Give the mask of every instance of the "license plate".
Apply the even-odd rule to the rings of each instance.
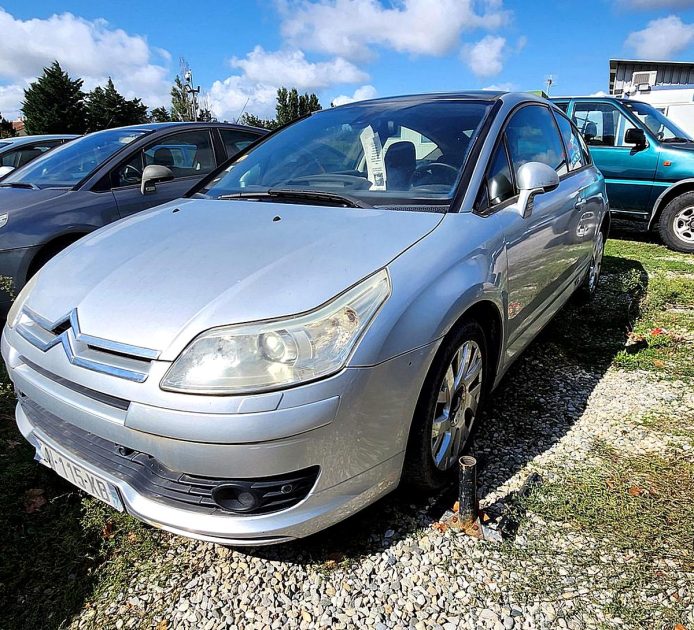
[[[81,465],[42,443],[42,452],[50,467],[59,475],[94,497],[103,501],[119,511],[123,510],[122,502],[115,486],[89,471]]]

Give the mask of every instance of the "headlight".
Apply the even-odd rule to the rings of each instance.
[[[14,328],[21,314],[22,308],[25,302],[36,282],[38,277],[38,272],[28,281],[15,299],[7,315],[7,324],[10,328]]]
[[[323,306],[307,314],[285,319],[222,327],[210,330],[197,337],[172,364],[161,383],[162,389],[173,391],[214,394],[234,394],[267,391],[312,380],[332,374],[343,368],[352,351],[375,315],[390,293],[390,282],[386,270],[381,270]]]

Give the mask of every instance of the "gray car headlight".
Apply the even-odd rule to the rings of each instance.
[[[379,309],[390,294],[390,282],[386,270],[381,270],[314,311],[286,319],[220,327],[208,331],[196,337],[171,366],[161,382],[162,389],[181,392],[216,394],[235,394],[267,391],[316,379],[335,373],[344,367],[352,351]]]
[[[22,308],[38,279],[38,273],[36,273],[25,285],[22,290],[18,294],[9,310],[7,317],[7,324],[9,328],[14,328],[22,312]]]

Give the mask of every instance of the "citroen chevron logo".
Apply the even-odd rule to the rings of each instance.
[[[46,352],[58,345],[62,346],[68,360],[71,364],[94,371],[108,374],[136,382],[144,382],[148,376],[149,362],[159,357],[159,352],[146,348],[132,346],[84,334],[80,329],[77,309],[73,309],[70,313],[54,322],[51,322],[24,306],[22,317],[16,327],[18,334],[41,351]]]

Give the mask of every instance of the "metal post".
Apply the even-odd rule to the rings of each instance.
[[[478,502],[476,492],[476,459],[471,456],[462,456],[459,460],[459,484],[458,499],[459,505],[458,514],[462,528],[470,525],[476,521],[478,517]]]

